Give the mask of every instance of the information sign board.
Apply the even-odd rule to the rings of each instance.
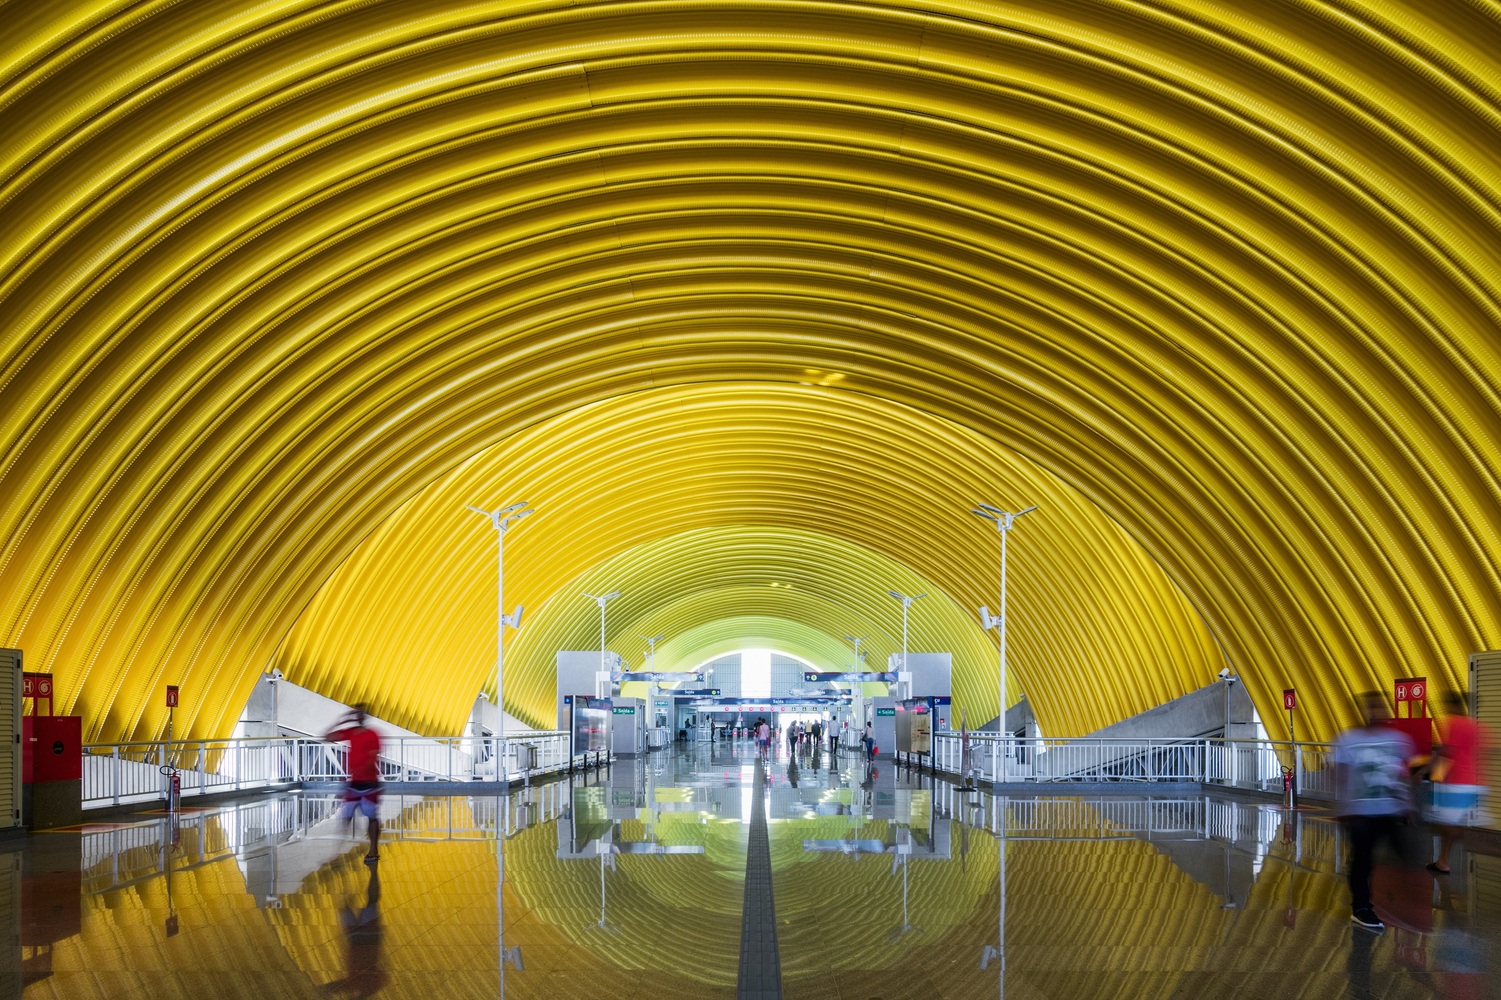
[[[842,682],[849,683],[861,682],[866,683],[878,683],[895,684],[898,680],[896,673],[868,671],[860,672],[827,672],[805,671],[803,677],[805,682],[816,683]]]
[[[1395,685],[1395,701],[1399,703],[1404,702],[1420,702],[1426,700],[1426,678],[1408,678],[1396,680]]]

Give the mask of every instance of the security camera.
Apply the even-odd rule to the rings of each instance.
[[[1218,672],[1217,677],[1222,680],[1230,679],[1231,675],[1231,672],[1229,668],[1225,667]]]

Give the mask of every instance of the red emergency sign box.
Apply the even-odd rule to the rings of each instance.
[[[25,716],[23,720],[22,745],[22,784],[64,781],[81,781],[82,764],[81,743],[81,716]]]

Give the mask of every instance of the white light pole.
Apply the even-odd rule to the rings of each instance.
[[[852,686],[852,725],[859,728],[858,735],[863,736],[864,712],[863,689],[863,683],[857,679]],[[854,659],[853,672],[858,673],[862,670],[862,655],[860,646],[866,637],[844,636],[845,640],[853,643],[854,653]]]
[[[995,616],[990,615],[987,607],[981,605],[980,612],[983,628],[997,628],[999,636],[999,691],[997,735],[1003,747],[1006,735],[1005,716],[1006,708],[1007,648],[1007,537],[1015,519],[1038,508],[1034,505],[1015,512],[1009,512],[981,502],[971,512],[995,523],[999,532],[1001,544],[999,614]]]
[[[908,674],[908,616],[911,605],[927,595],[921,594],[909,597],[893,590],[888,590],[888,594],[902,602],[903,639],[902,644],[903,651],[902,656],[902,674]],[[899,684],[909,681],[911,677],[899,677]],[[911,692],[907,692],[909,697]]]
[[[497,533],[497,652],[495,668],[497,721],[496,733],[498,750],[497,765],[497,781],[506,782],[508,774],[505,770],[505,751],[503,692],[503,639],[506,626],[519,629],[524,608],[519,604],[514,613],[508,616],[504,609],[503,584],[503,553],[505,533],[511,525],[534,512],[528,508],[528,502],[522,501],[494,511],[488,511],[471,505],[466,508],[490,519]]]
[[[648,685],[648,697],[649,703],[645,714],[647,718],[643,720],[643,728],[648,730],[648,744],[651,739],[650,733],[656,731],[656,704],[660,686],[653,679]],[[654,671],[655,643],[664,639],[664,634],[651,637],[637,635],[649,643],[649,649],[647,659],[647,671]]]
[[[654,653],[655,643],[664,639],[665,635],[659,635],[652,637],[638,636],[649,643],[649,650],[647,659],[648,669],[654,669]]]
[[[620,591],[613,591],[607,594],[598,596],[585,593],[584,595],[597,603],[600,611],[600,668],[596,686],[597,694],[602,698],[608,676],[608,670],[606,664],[606,603],[622,595]],[[613,712],[606,715],[606,738],[605,759],[609,762],[613,748]]]
[[[614,591],[607,594],[598,596],[585,593],[584,596],[596,602],[600,612],[600,670],[602,674],[607,672],[606,657],[606,603],[622,595],[620,591]]]

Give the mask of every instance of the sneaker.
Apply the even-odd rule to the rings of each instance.
[[[1370,907],[1353,912],[1351,919],[1354,923],[1368,930],[1378,933],[1384,931],[1385,925]]]

